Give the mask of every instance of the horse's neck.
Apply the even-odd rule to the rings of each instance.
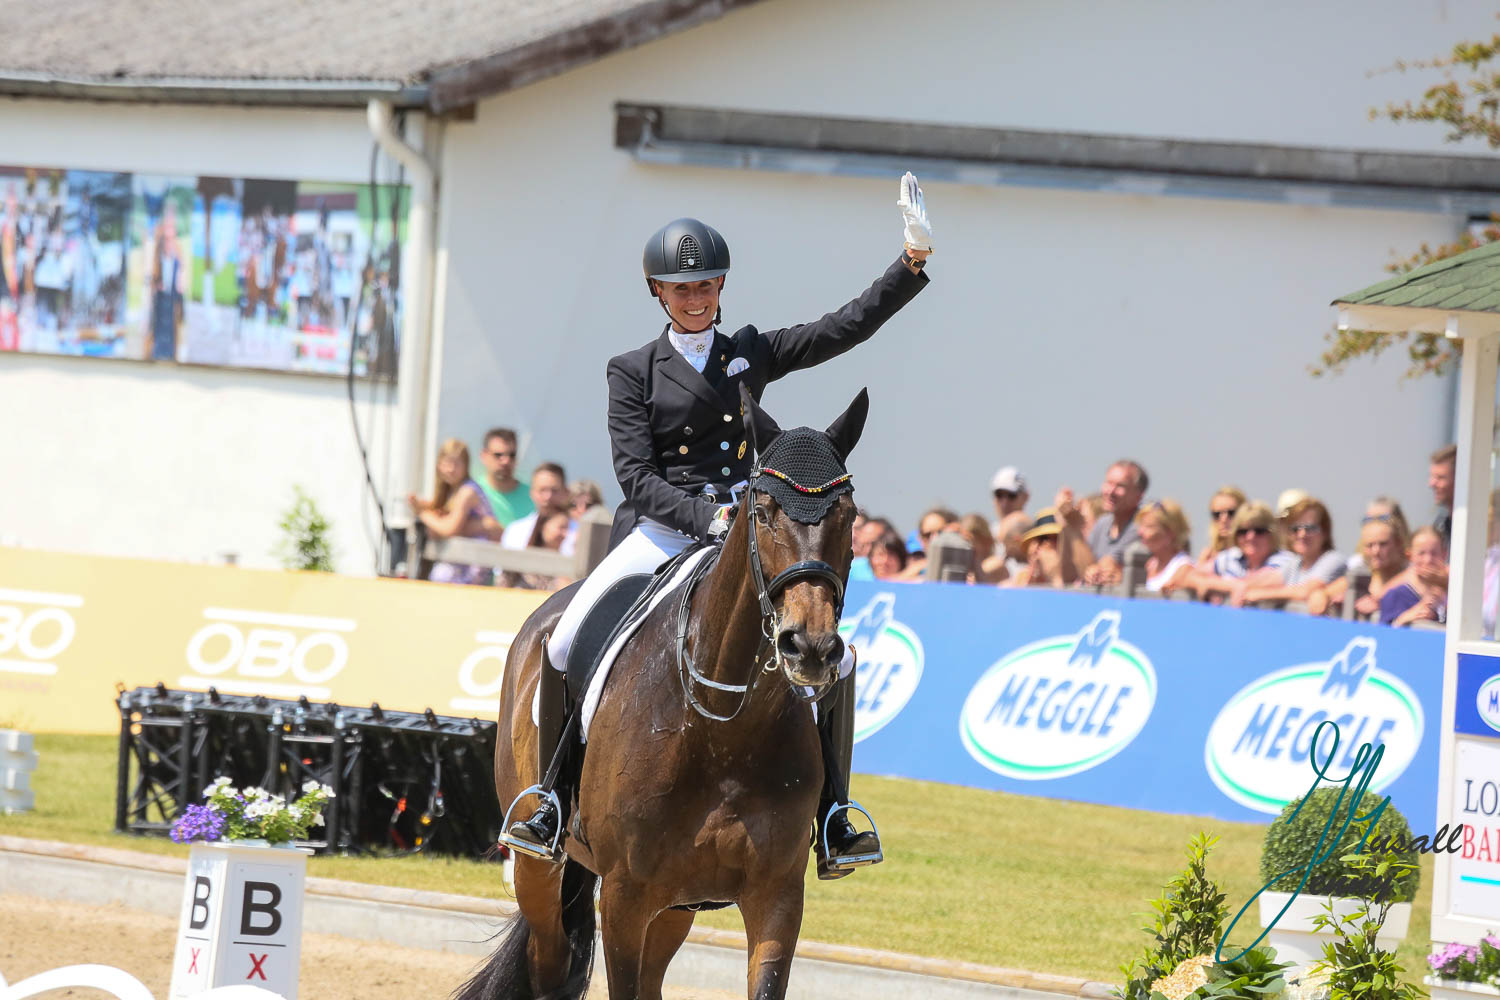
[[[698,669],[705,676],[721,684],[748,685],[757,667],[756,655],[763,640],[761,608],[750,570],[747,533],[754,516],[743,516],[737,520],[724,542],[718,561],[695,600],[694,610],[697,626],[693,650]]]

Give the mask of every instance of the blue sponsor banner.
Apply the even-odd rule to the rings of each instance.
[[[1360,743],[1386,747],[1371,789],[1389,794],[1417,831],[1434,826],[1444,635],[1252,609],[1230,609],[1185,602],[1130,601],[1079,593],[937,584],[886,584],[855,581],[849,586],[841,632],[859,651],[856,770],[1133,808],[1265,823],[1308,788],[1315,776],[1309,760],[1311,737],[1323,720],[1337,723],[1342,736],[1329,774],[1347,774]],[[1331,729],[1325,729],[1318,760],[1327,758]],[[1499,679],[1494,720],[1500,725]]]
[[[1457,657],[1457,682],[1454,727],[1456,732],[1492,738],[1500,738],[1500,657],[1461,653]]]

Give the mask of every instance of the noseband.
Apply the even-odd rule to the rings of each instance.
[[[758,478],[765,470],[756,467],[741,500],[746,510],[742,515],[749,519],[747,526],[749,565],[761,610],[762,643],[756,657],[757,662],[768,645],[772,652],[763,667],[765,673],[784,667],[784,659],[775,640],[780,628],[780,617],[773,602],[787,587],[801,579],[821,580],[832,586],[835,597],[835,621],[841,619],[846,583],[833,566],[821,560],[804,560],[791,565],[766,582],[759,549],[755,499]],[[697,670],[686,647],[692,592],[716,560],[701,561],[685,585],[678,610],[677,651],[679,675],[686,700],[701,716],[716,721],[731,721],[742,711],[761,671],[755,671],[746,685],[728,685],[707,677]],[[728,716],[715,713],[701,704],[692,692],[692,681],[713,689],[742,695],[739,704]],[[817,701],[833,683],[827,682],[806,695],[800,687],[793,688],[805,701]],[[848,480],[846,475],[813,492],[820,492]]]

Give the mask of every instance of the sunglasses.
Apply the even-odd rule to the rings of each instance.
[[[993,492],[995,499],[1006,500],[1015,499],[1019,494],[1013,491],[1000,489],[996,489]]]
[[[1237,538],[1249,535],[1253,536],[1270,534],[1270,529],[1265,527],[1250,526],[1240,529],[1236,534]]]
[[[514,458],[516,455],[516,451],[510,451],[508,452],[491,450],[487,453],[492,457],[497,459]]]
[[[1211,511],[1211,516],[1216,520],[1231,520],[1237,514],[1239,507],[1226,510]]]
[[[1361,520],[1362,525],[1374,523],[1389,523],[1392,519],[1392,515],[1387,514],[1367,516]]]
[[[1316,534],[1321,532],[1321,525],[1314,523],[1309,524],[1299,524],[1293,525],[1291,529],[1292,533],[1298,536]]]

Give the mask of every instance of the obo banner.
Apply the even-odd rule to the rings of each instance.
[[[1314,774],[1307,758],[1313,734],[1322,720],[1336,721],[1343,738],[1328,773],[1347,773],[1362,742],[1386,747],[1372,790],[1385,794],[1420,827],[1428,825],[1435,800],[1444,636],[1277,612],[1162,601],[1135,602],[1074,593],[946,585],[886,585],[851,583],[840,633],[859,650],[856,770],[1127,807],[1263,823],[1308,789]]]
[[[129,688],[161,682],[170,688],[231,693],[357,705],[377,701],[386,708],[495,720],[509,643],[528,615],[549,595],[539,592],[82,556],[0,547],[0,715],[10,727],[42,731],[117,732],[116,683]]]

